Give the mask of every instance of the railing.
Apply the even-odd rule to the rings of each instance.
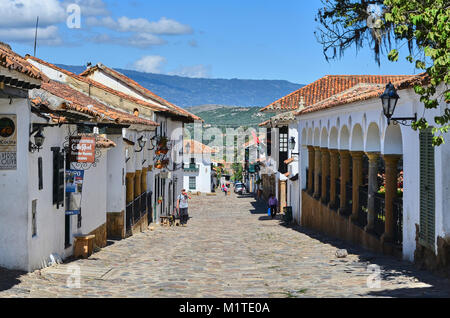
[[[320,199],[322,192],[322,175],[320,174],[318,174],[318,181],[317,179],[318,185],[318,196]]]
[[[331,177],[328,175],[326,178],[326,186],[325,201],[324,203],[326,204],[330,202],[330,187],[331,181],[330,183],[331,178],[330,180]]]
[[[350,215],[352,211],[352,182],[347,182],[345,187],[346,195],[346,202],[344,210],[344,215]]]
[[[309,170],[310,169],[306,168],[306,184],[304,189],[305,191],[308,190],[308,186],[309,174]]]
[[[130,232],[133,224],[134,204],[134,201],[131,202],[126,205],[126,231],[127,233]]]
[[[375,213],[374,226],[374,231],[377,235],[381,237],[385,230],[385,198],[384,194],[380,194],[376,193],[375,195],[374,204]]]
[[[194,164],[190,163],[192,164],[183,164],[183,170],[186,172],[197,172],[199,171],[199,167],[201,166]]]
[[[138,196],[140,197],[135,198],[134,203],[133,220],[133,224],[135,224],[140,220],[141,214],[140,216],[141,210],[141,202],[140,198],[142,197]]]
[[[364,185],[359,187],[359,198],[358,219],[358,225],[362,227],[363,228],[367,225],[368,213],[368,187]]]
[[[153,215],[152,200],[152,192],[148,192],[147,195],[147,199],[146,203],[148,215],[148,222],[149,224],[152,223],[153,219]]]
[[[335,204],[335,208],[337,211],[340,207],[340,184],[341,186],[340,178],[338,178],[335,180],[336,188]]]
[[[394,243],[398,245],[402,246],[403,238],[403,199],[400,197],[394,199],[393,206],[394,228],[394,234],[393,232],[394,238]]]

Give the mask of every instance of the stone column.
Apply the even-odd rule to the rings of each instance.
[[[362,184],[363,176],[362,177],[363,163],[363,158],[364,152],[360,151],[352,151],[351,153],[353,166],[352,185],[352,220],[355,221],[358,219],[359,201],[359,188]]]
[[[136,198],[142,194],[141,187],[141,180],[142,172],[141,170],[137,170],[135,173],[135,183],[134,188],[135,186],[134,197]]]
[[[369,152],[365,154],[368,156],[369,162],[368,189],[368,206],[367,225],[365,229],[366,231],[371,232],[374,230],[375,210],[375,196],[377,192],[378,183],[377,181],[378,169],[378,165],[377,165],[380,153],[376,152]]]
[[[340,157],[340,167],[341,171],[340,190],[340,206],[339,210],[340,214],[344,214],[346,208],[346,204],[348,199],[346,193],[346,184],[349,180],[350,176],[350,152],[347,150],[341,150],[339,151]]]
[[[321,180],[319,180],[319,175],[321,172],[321,166],[322,168],[321,161],[321,154],[320,147],[314,147],[315,151],[314,150],[315,156],[315,160],[314,179],[314,192],[313,197],[318,200],[319,198],[320,200],[319,186],[319,182],[321,182]]]
[[[144,167],[146,168],[142,168],[141,181],[141,193],[146,193],[147,191],[147,179],[148,167]]]
[[[330,169],[330,157],[328,148],[321,148],[322,166],[322,178],[321,182],[322,182],[321,200],[324,204],[326,200],[327,187],[326,182]]]
[[[341,189],[336,189],[336,179],[338,178],[338,174],[339,164],[338,166],[339,158],[339,151],[336,149],[331,149],[329,150],[330,156],[330,206],[333,208],[337,208],[335,207],[336,203],[336,195],[338,190],[340,190]]]
[[[126,176],[126,202],[127,204],[133,201],[134,201],[135,196],[134,193],[135,177],[135,173],[127,173]]]
[[[394,227],[393,202],[397,195],[397,178],[398,172],[397,168],[398,162],[402,155],[384,155],[385,167],[385,175],[386,183],[385,187],[386,191],[385,196],[385,232],[382,237],[382,242],[392,242],[393,238]]]
[[[314,153],[315,151],[313,146],[307,146],[308,152],[308,183],[307,187],[308,193],[312,194],[314,191],[314,177],[315,159],[315,155]]]

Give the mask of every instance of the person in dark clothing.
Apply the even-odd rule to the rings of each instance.
[[[273,219],[276,216],[278,204],[277,198],[272,194],[270,194],[268,202],[268,205],[270,209],[271,218]]]
[[[179,210],[180,218],[180,222],[182,226],[186,226],[187,222],[189,218],[188,211],[188,199],[192,198],[187,194],[185,189],[182,189],[181,194],[178,196],[177,201],[177,209]]]

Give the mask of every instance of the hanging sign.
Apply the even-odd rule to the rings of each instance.
[[[84,178],[84,170],[66,170],[66,192],[67,204],[66,215],[76,215],[80,214],[81,210],[82,189]]]
[[[17,170],[17,119],[16,115],[5,115],[1,114],[0,117],[0,170]]]
[[[69,152],[70,150],[69,157],[71,162],[84,163],[95,163],[95,153],[96,137],[87,137],[77,136],[75,137],[70,137],[69,142]]]

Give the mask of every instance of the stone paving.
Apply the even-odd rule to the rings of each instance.
[[[190,219],[187,227],[167,227],[155,226],[147,231],[124,240],[117,241],[85,260],[79,260],[27,274],[10,271],[0,270],[0,297],[204,297],[418,297],[450,297],[450,282],[426,272],[416,270],[412,264],[372,253],[299,227],[285,227],[280,219],[271,220],[267,215],[264,203],[257,203],[253,197],[225,196],[218,192],[218,196],[195,196],[190,204]],[[380,266],[381,285],[368,287],[376,273],[367,270],[369,265]],[[338,249],[348,249],[349,255],[345,258],[337,258],[335,254]],[[76,268],[80,269],[79,289],[70,275],[76,272]]]

